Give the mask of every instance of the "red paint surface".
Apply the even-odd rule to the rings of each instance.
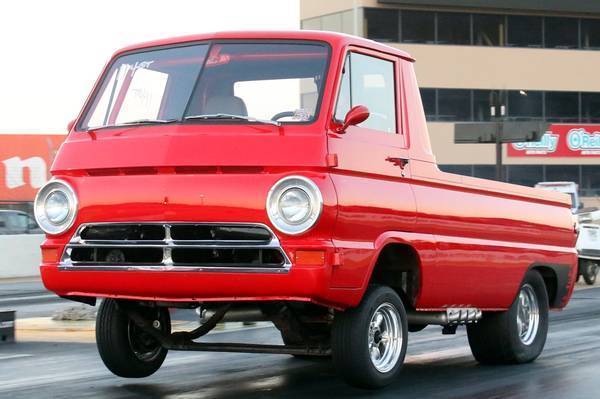
[[[198,36],[154,42],[145,46],[218,38],[289,39],[319,40],[328,42],[333,50],[320,113],[312,124],[275,126],[265,125],[174,125],[100,130],[94,134],[72,132],[58,155],[52,173],[70,182],[79,196],[80,208],[75,225],[86,222],[129,221],[185,221],[255,222],[270,225],[264,206],[269,188],[284,175],[299,174],[313,179],[323,193],[324,209],[317,226],[296,238],[276,232],[284,249],[293,261],[295,250],[324,250],[324,266],[294,262],[288,275],[199,272],[150,272],[146,271],[92,272],[59,271],[55,262],[41,265],[45,286],[59,294],[175,301],[241,300],[301,300],[341,308],[357,305],[366,289],[379,252],[388,244],[400,244],[412,247],[418,255],[420,280],[416,306],[420,309],[442,309],[447,306],[468,305],[490,310],[506,309],[513,300],[525,273],[534,264],[559,264],[572,270],[565,305],[573,286],[577,256],[568,196],[562,194],[440,172],[435,164],[411,59],[405,53],[370,41],[329,33],[307,32],[259,32]],[[337,133],[332,117],[342,63],[348,48],[384,58],[395,62],[398,134],[385,133],[350,126],[344,134]],[[74,228],[62,235],[48,238],[43,245],[62,249],[73,233]],[[409,164],[389,161],[407,158]]]
[[[583,125],[551,125],[550,130],[546,132],[538,142],[507,144],[507,156],[512,157],[600,157],[600,125]]]

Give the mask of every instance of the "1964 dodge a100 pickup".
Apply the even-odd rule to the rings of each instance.
[[[43,244],[41,272],[46,287],[63,297],[91,304],[102,298],[96,322],[97,343],[102,360],[113,373],[123,377],[148,377],[161,366],[168,350],[228,351],[332,357],[337,369],[350,383],[363,387],[381,387],[391,382],[403,365],[409,333],[439,324],[447,334],[465,323],[473,354],[480,363],[530,363],[541,353],[547,336],[549,309],[562,309],[569,300],[577,274],[576,236],[567,195],[440,172],[432,152],[411,56],[402,51],[364,39],[333,33],[301,31],[218,33],[157,41],[121,49],[110,60],[55,159],[51,180],[40,190],[35,203],[36,219],[48,236]],[[270,320],[281,333],[283,345],[203,342],[200,338],[221,321]],[[169,308],[195,309],[201,318],[193,331],[171,333]]]

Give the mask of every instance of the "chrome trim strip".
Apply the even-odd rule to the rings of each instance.
[[[58,266],[59,270],[94,271],[167,271],[196,272],[200,271],[213,272],[248,273],[274,273],[279,274],[288,273],[292,265],[289,258],[281,246],[277,237],[268,226],[260,223],[220,222],[101,222],[97,223],[86,223],[79,226],[72,238],[65,248],[62,259]],[[174,266],[171,254],[173,248],[248,249],[274,249],[279,251],[283,257],[284,265],[277,267],[257,267],[237,265],[228,266],[182,265]],[[93,247],[129,248],[138,247],[163,249],[163,256],[162,263],[145,265],[137,264],[122,264],[114,265],[97,262],[92,263],[72,261],[70,257],[72,248],[95,248]],[[229,241],[187,240],[172,240],[170,232],[172,225],[189,225],[247,227],[259,227],[265,229],[271,236],[270,241],[260,240],[233,240]],[[144,241],[138,240],[85,240],[81,238],[81,233],[86,227],[100,225],[155,225],[162,226],[165,230],[165,239]]]

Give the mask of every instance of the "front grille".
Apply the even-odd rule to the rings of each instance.
[[[66,247],[60,267],[66,270],[80,269],[119,270],[159,270],[188,271],[193,270],[222,271],[249,271],[286,272],[291,265],[274,234],[266,226],[253,224],[200,223],[102,223],[82,225]]]

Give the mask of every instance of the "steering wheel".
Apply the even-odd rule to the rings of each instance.
[[[271,119],[271,120],[276,121],[282,118],[287,117],[291,117],[295,115],[297,113],[294,111],[283,111],[285,112],[280,112],[274,115]]]

